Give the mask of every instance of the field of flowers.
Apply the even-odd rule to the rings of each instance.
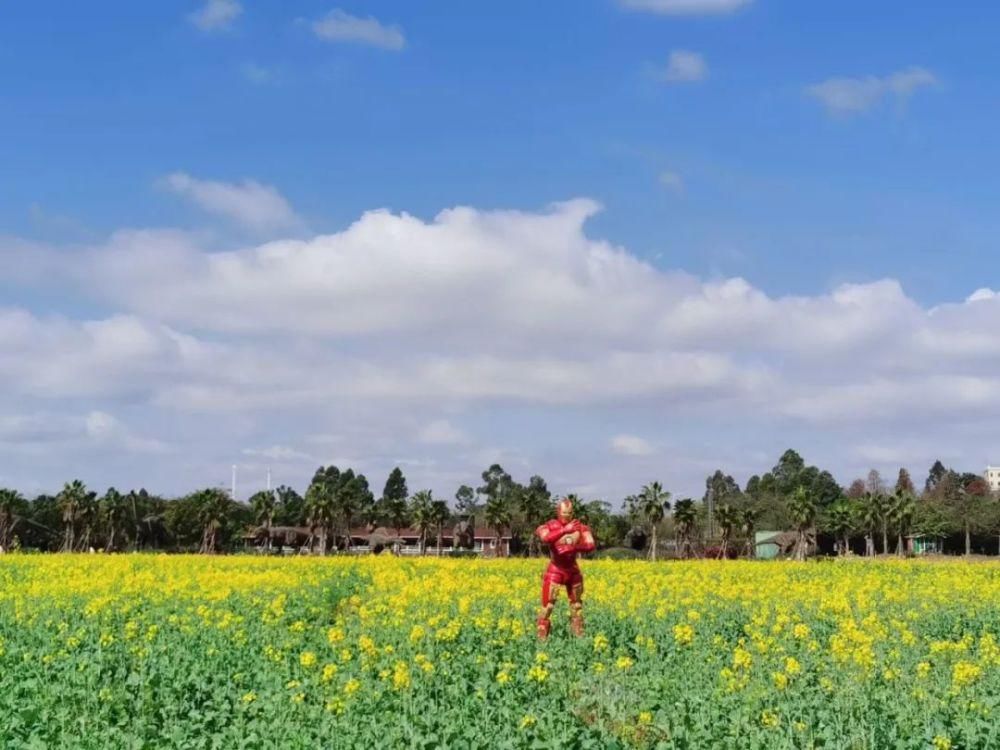
[[[989,564],[892,562],[792,563],[707,562],[663,563],[585,561],[587,636],[573,640],[567,633],[565,602],[557,609],[552,638],[539,644],[532,632],[543,560],[494,561],[376,558],[304,558],[9,555],[0,559],[0,748],[45,748],[589,747],[738,748],[1000,748],[1000,566]]]

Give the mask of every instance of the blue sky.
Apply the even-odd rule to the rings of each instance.
[[[885,353],[894,337],[953,339],[964,332],[990,330],[995,300],[965,301],[975,290],[997,286],[993,265],[1000,156],[994,142],[1000,95],[995,34],[1000,10],[983,3],[807,3],[782,0],[608,0],[538,3],[271,2],[204,0],[186,3],[14,4],[0,29],[0,230],[8,272],[0,276],[7,314],[27,314],[38,327],[81,326],[119,316],[226,347],[264,347],[285,357],[320,350],[372,366],[391,340],[418,364],[471,351],[459,335],[449,349],[449,317],[433,317],[403,341],[364,318],[309,332],[263,318],[263,334],[218,322],[241,311],[175,296],[206,313],[186,316],[106,287],[122,229],[158,232],[125,244],[133,273],[119,280],[142,288],[168,256],[195,265],[220,252],[250,259],[265,240],[308,243],[339,234],[368,211],[384,208],[433,226],[441,210],[468,205],[486,222],[494,209],[542,215],[552,203],[586,197],[603,207],[556,233],[567,244],[605,241],[658,272],[674,305],[738,278],[792,318],[801,311],[794,298],[822,307],[845,284],[874,298],[872,333],[830,349],[829,368],[849,367],[872,346]],[[419,422],[412,440],[386,446],[372,473],[406,456],[441,493],[489,452],[604,495],[620,494],[662,469],[694,493],[707,463],[771,466],[784,444],[798,440],[848,479],[871,463],[913,459],[917,475],[936,449],[976,468],[995,447],[975,445],[966,416],[944,428],[943,444],[899,448],[919,426],[890,414],[865,424],[877,450],[846,456],[837,433],[858,434],[853,427],[798,421],[756,390],[736,407],[719,402],[682,416],[677,393],[594,395],[589,387],[568,402],[526,389],[459,397],[433,386],[405,404]],[[303,449],[308,398],[276,416],[244,406],[221,415],[196,399],[178,414],[154,385],[136,388],[136,364],[117,354],[94,366],[98,378],[132,383],[132,391],[16,388],[2,408],[11,442],[32,451],[17,429],[75,409],[85,438],[95,412],[114,420],[117,442],[79,452],[70,439],[0,475],[25,487],[49,487],[55,471],[91,470],[95,483],[140,481],[115,452],[125,443],[151,451],[167,488],[177,492],[249,450],[332,459]],[[944,371],[901,365],[900,355],[846,383],[801,358],[804,352],[692,342],[636,341],[562,329],[538,287],[511,296],[538,302],[538,320],[552,320],[552,337],[530,352],[509,346],[511,362],[573,342],[581,353],[712,354],[741,374],[763,367],[762,378],[803,387],[803,402],[818,403],[839,388],[906,389],[892,379],[905,370],[918,400],[964,383],[988,405],[993,393],[985,361],[963,361]],[[413,305],[442,304],[470,289],[415,280]],[[478,320],[482,338],[533,337],[502,316]],[[223,425],[228,444],[212,448],[184,445],[206,420]],[[642,437],[646,449],[615,449],[606,464],[593,460],[595,448],[620,435]],[[382,396],[352,396],[359,419],[382,426]],[[372,290],[336,288],[328,304],[364,307]],[[719,414],[739,413],[741,438],[717,442]],[[626,316],[602,279],[591,278],[582,289]],[[239,298],[234,279],[223,274],[207,299]],[[420,441],[421,429],[446,424],[452,439]],[[972,306],[939,331],[942,305]],[[183,236],[184,249],[160,254],[163,235]],[[276,376],[268,388],[295,391],[295,377]],[[288,476],[303,477],[310,461],[289,459]],[[853,324],[834,315],[815,336]],[[422,261],[429,276],[442,261],[431,248]],[[536,271],[528,254],[506,271]],[[482,231],[477,238],[501,245],[507,234]],[[754,329],[744,341],[765,343],[770,333]],[[699,323],[698,334],[713,342],[719,332]],[[304,295],[290,270],[290,299]],[[307,430],[327,435],[323,416]],[[359,456],[365,440],[345,435]],[[178,273],[177,289],[193,281]]]

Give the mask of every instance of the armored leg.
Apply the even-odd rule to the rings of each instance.
[[[538,638],[543,639],[547,638],[551,629],[551,615],[553,611],[558,592],[558,586],[553,586],[551,581],[546,576],[542,583],[542,605],[539,611],[537,622],[536,622]]]
[[[583,582],[576,582],[568,587],[569,596],[570,618],[570,630],[573,635],[579,637],[583,635],[584,631],[584,622],[582,614],[582,606]]]

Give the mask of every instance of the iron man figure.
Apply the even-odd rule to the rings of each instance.
[[[570,610],[570,630],[574,636],[582,636],[584,627],[582,611],[583,577],[576,558],[578,554],[593,551],[596,546],[590,528],[573,518],[573,502],[566,498],[558,503],[556,511],[557,517],[538,527],[534,533],[550,548],[550,562],[542,578],[541,608],[537,620],[537,634],[539,638],[547,638],[551,628],[551,616],[560,586],[566,586]]]

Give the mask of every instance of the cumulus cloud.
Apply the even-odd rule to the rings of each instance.
[[[680,271],[663,271],[585,230],[598,204],[581,198],[536,211],[489,211],[455,207],[430,218],[373,210],[336,233],[252,244],[221,251],[203,245],[199,235],[157,230],[124,230],[89,248],[20,255],[22,264],[59,261],[61,279],[114,313],[85,319],[0,307],[0,434],[44,437],[51,428],[22,415],[68,409],[84,415],[70,431],[91,446],[125,445],[123,409],[142,414],[143,435],[192,447],[203,459],[183,475],[225,478],[234,455],[296,466],[305,474],[313,453],[363,456],[380,473],[400,454],[419,462],[421,482],[442,492],[478,474],[484,445],[528,472],[550,473],[532,462],[546,455],[570,482],[617,491],[650,478],[630,476],[623,458],[653,450],[679,463],[666,469],[696,486],[713,464],[746,465],[745,452],[798,431],[815,445],[828,437],[832,456],[863,427],[867,444],[885,446],[900,428],[913,435],[926,425],[964,445],[977,424],[993,425],[1000,409],[1000,296],[984,288],[957,302],[928,307],[913,300],[895,279],[841,285],[820,294],[774,296],[740,278],[704,280]],[[708,424],[715,429],[703,452],[666,450],[666,438],[686,442]],[[635,416],[609,443],[599,415],[606,409]],[[440,415],[458,410],[476,416],[460,428]],[[504,425],[501,434],[479,434],[470,424]],[[23,266],[20,278],[48,278]],[[741,432],[755,435],[742,449],[736,442]],[[502,434],[517,434],[517,441],[504,445]],[[178,439],[161,436],[167,423]],[[570,434],[573,448],[558,448]],[[310,443],[308,454],[292,446]]]
[[[188,16],[189,20],[202,31],[208,32],[228,29],[242,13],[243,9],[241,3],[236,0],[207,0],[201,8]]]
[[[640,437],[626,434],[621,434],[613,437],[611,441],[611,447],[613,452],[619,455],[637,457],[648,456],[653,453],[653,447],[649,442]]]
[[[626,9],[648,12],[665,15],[719,15],[732,13],[751,4],[752,0],[619,0],[619,4]]]
[[[920,67],[911,67],[882,77],[870,76],[857,78],[843,77],[836,77],[805,87],[806,94],[820,102],[830,114],[845,116],[864,112],[871,109],[886,98],[891,98],[901,102],[906,100],[917,90],[934,85],[938,80],[932,72]]]
[[[424,426],[420,431],[418,437],[419,441],[426,444],[449,445],[457,445],[467,442],[468,438],[466,434],[447,420],[439,419],[431,422]]]
[[[686,83],[702,81],[708,76],[708,68],[703,56],[698,53],[684,50],[675,50],[670,53],[667,66],[662,75],[663,80],[669,83]]]
[[[189,200],[204,211],[224,218],[252,230],[261,231],[292,228],[300,224],[300,220],[288,202],[275,188],[250,180],[234,183],[198,179],[183,172],[175,172],[159,181],[163,187]]]
[[[37,448],[54,451],[64,450],[68,446],[84,444],[93,447],[104,447],[129,453],[161,453],[168,448],[159,440],[140,436],[114,416],[104,411],[94,410],[84,414],[72,414],[45,412],[0,415],[0,444],[7,450],[31,450]]]
[[[400,51],[406,46],[405,37],[401,28],[394,25],[385,25],[373,17],[363,18],[351,15],[340,9],[334,9],[321,19],[313,22],[312,29],[316,36],[324,41],[357,43],[392,51]]]

